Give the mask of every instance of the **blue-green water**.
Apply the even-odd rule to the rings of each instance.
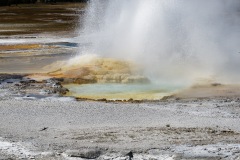
[[[176,86],[161,85],[151,84],[87,84],[81,85],[71,84],[67,84],[69,85],[64,85],[64,87],[68,88],[70,91],[68,95],[82,98],[97,99],[102,99],[102,98],[118,100],[130,99],[131,98],[136,100],[143,99],[148,99],[150,100],[163,98],[161,97],[165,96],[170,95],[174,92],[181,88],[182,87]]]

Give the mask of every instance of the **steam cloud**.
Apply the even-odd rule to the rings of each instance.
[[[197,78],[212,78],[217,81],[228,83],[237,83],[240,79],[240,1],[236,0],[91,0],[89,4],[86,14],[84,29],[80,31],[81,38],[91,43],[92,46],[80,52],[85,53],[93,53],[105,57],[110,57],[122,59],[132,60],[144,66],[145,70],[145,75],[149,77],[154,81],[161,83],[167,83],[192,84]]]

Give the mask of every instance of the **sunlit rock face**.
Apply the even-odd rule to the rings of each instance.
[[[51,71],[47,74],[52,77],[64,78],[64,83],[86,84],[89,83],[145,83],[149,82],[148,78],[142,75],[140,67],[130,61],[126,61],[109,58],[102,58],[95,55],[88,54],[86,55],[78,56],[70,60],[57,62],[47,66],[44,69]]]

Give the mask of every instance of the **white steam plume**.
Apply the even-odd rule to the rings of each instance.
[[[104,57],[110,57],[133,60],[143,65],[145,69],[145,74],[153,80],[163,83],[167,82],[172,83],[180,83],[191,84],[196,78],[214,78],[218,81],[233,83],[237,83],[240,79],[240,1],[236,0],[91,0],[88,6],[84,28],[80,33],[83,34],[86,41],[91,42],[91,47],[83,51],[85,53],[94,53]]]

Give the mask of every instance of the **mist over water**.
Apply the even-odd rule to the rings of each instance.
[[[209,79],[215,82],[232,83],[237,83],[240,79],[240,1],[236,0],[154,0],[90,0],[88,8],[85,17],[85,23],[83,28],[79,33],[80,39],[91,43],[90,47],[80,50],[81,54],[96,54],[102,57],[106,57],[131,60],[141,65],[144,69],[144,74],[154,82],[161,83],[167,83],[188,85],[194,83],[199,79]]]

